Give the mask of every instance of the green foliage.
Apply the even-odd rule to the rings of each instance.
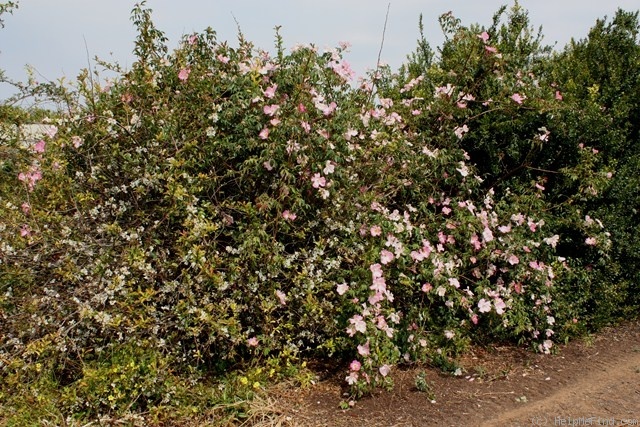
[[[7,13],[12,14],[14,10],[18,8],[18,2],[9,1],[8,2],[4,2],[0,3],[0,17],[5,14]],[[0,19],[0,28],[4,28],[4,19]]]
[[[625,126],[609,126],[598,112],[601,89],[614,90],[599,80],[586,95],[574,92],[518,4],[501,21],[506,9],[499,10],[491,27],[465,27],[450,14],[440,18],[447,39],[436,60],[424,37],[398,74],[383,66],[353,89],[344,46],[321,53],[313,46],[300,46],[287,53],[276,31],[276,56],[257,49],[240,34],[237,49],[217,40],[213,29],[185,36],[172,52],[144,3],[135,6],[131,18],[138,31],[134,50],[137,60],[127,72],[115,64],[101,64],[119,77],[104,82],[98,73],[82,72],[72,88],[63,84],[21,89],[65,105],[35,140],[25,142],[21,111],[3,108],[3,140],[0,153],[1,327],[8,332],[0,343],[3,416],[17,423],[34,424],[50,409],[55,419],[80,423],[105,417],[119,421],[146,414],[142,422],[178,422],[205,407],[215,408],[206,414],[231,420],[247,416],[247,401],[275,381],[290,377],[309,383],[305,360],[333,358],[350,363],[347,378],[353,397],[393,384],[393,366],[405,362],[425,362],[455,373],[456,359],[472,342],[511,341],[549,354],[554,343],[606,323],[632,305],[633,279],[619,268],[636,246],[614,250],[612,240],[634,235],[628,218],[610,235],[603,202],[637,192],[608,179],[621,150],[631,154],[632,138],[609,150],[598,138],[584,138],[585,128],[606,137],[636,135]],[[616,119],[636,110],[626,104],[612,110]],[[635,163],[619,163],[628,168],[616,171],[631,175]],[[423,377],[416,386],[430,392]],[[576,66],[576,77],[591,74]],[[610,103],[620,99],[606,91]]]
[[[561,117],[566,124],[568,137],[573,143],[591,147],[599,152],[604,169],[610,172],[610,183],[599,191],[596,199],[581,205],[584,212],[601,219],[611,234],[613,256],[610,262],[601,264],[594,272],[598,276],[597,281],[619,289],[617,293],[620,304],[613,310],[606,303],[597,316],[605,319],[636,311],[640,301],[637,296],[640,282],[639,257],[640,253],[637,216],[640,205],[640,183],[638,179],[640,136],[640,105],[637,94],[640,89],[640,53],[638,12],[626,12],[619,9],[611,20],[598,20],[586,39],[572,42],[565,51],[554,57],[552,63],[553,77],[563,89],[570,106]],[[590,261],[595,265],[599,254]]]
[[[629,95],[612,95],[618,90],[626,94],[636,93],[629,89],[631,83],[620,81],[623,75],[636,82],[637,73],[624,74],[621,69],[637,67],[635,34],[633,14],[625,14],[614,21],[627,24],[627,29],[615,31],[617,37],[625,40],[607,42],[623,52],[608,48],[600,53],[590,52],[576,58],[577,46],[560,55],[551,55],[550,50],[541,44],[541,35],[529,28],[527,14],[516,4],[501,22],[506,9],[499,10],[491,27],[463,27],[458,19],[449,14],[441,16],[441,24],[446,36],[440,60],[422,71],[425,93],[435,88],[441,102],[439,110],[428,105],[429,115],[417,117],[415,123],[418,133],[436,135],[445,128],[458,130],[459,144],[468,154],[483,180],[482,187],[494,189],[498,200],[510,194],[522,195],[532,190],[545,200],[543,206],[545,227],[552,234],[561,236],[556,255],[566,258],[581,272],[571,271],[558,277],[560,300],[555,303],[567,315],[571,311],[576,317],[568,317],[567,321],[578,318],[595,328],[616,319],[623,311],[633,311],[633,279],[620,277],[621,267],[614,259],[620,255],[619,249],[633,245],[637,239],[628,239],[630,230],[638,229],[633,211],[636,207],[628,200],[635,200],[633,193],[628,193],[617,203],[626,213],[614,220],[612,206],[617,206],[613,197],[607,197],[617,185],[615,176],[611,179],[621,153],[613,144],[609,150],[604,147],[604,140],[616,144],[637,140],[637,134],[626,136],[631,110],[624,100],[633,97]],[[581,81],[578,85],[567,76],[585,76],[590,63],[604,71],[612,65],[610,93],[605,99],[620,100],[623,105],[613,116],[621,119],[612,127],[613,117],[605,115],[597,89],[601,83]],[[605,222],[607,230],[585,227],[584,223],[596,224],[592,217]],[[625,234],[625,238],[615,239],[616,229]],[[599,22],[593,31],[602,31],[603,24]],[[580,88],[584,93],[574,94],[571,88]],[[576,291],[585,298],[576,303]],[[625,158],[634,159],[632,152],[625,154]],[[402,82],[418,77],[410,74]],[[599,242],[593,249],[587,242]],[[612,62],[602,56],[611,54]],[[632,184],[626,188],[638,188]]]
[[[432,383],[427,382],[426,377],[426,372],[422,371],[416,375],[415,384],[417,390],[421,392],[426,393],[428,399],[433,401],[435,398],[435,394]]]

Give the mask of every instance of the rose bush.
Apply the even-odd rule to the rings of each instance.
[[[286,52],[276,31],[275,53],[263,52],[239,35],[238,48],[217,40],[213,29],[185,36],[172,52],[143,4],[133,9],[136,61],[127,72],[115,64],[100,63],[118,78],[82,72],[75,85],[47,91],[66,107],[51,120],[43,138],[25,146],[18,126],[6,141],[2,162],[1,245],[2,327],[7,332],[0,343],[3,384],[21,390],[14,396],[2,390],[2,405],[18,419],[26,401],[46,401],[61,420],[72,414],[80,420],[145,413],[160,423],[169,416],[164,408],[180,408],[175,417],[213,405],[230,417],[241,416],[237,398],[247,398],[285,375],[308,381],[303,367],[306,360],[331,358],[349,363],[345,379],[355,396],[392,383],[394,365],[427,361],[455,373],[455,359],[471,342],[512,341],[549,353],[556,342],[585,326],[583,302],[598,297],[579,291],[595,252],[605,263],[610,251],[605,225],[576,208],[609,184],[596,151],[569,138],[560,118],[567,109],[558,84],[546,79],[545,52],[531,36],[522,12],[516,7],[502,25],[498,13],[491,28],[463,27],[449,14],[441,19],[448,38],[437,62],[425,41],[398,75],[381,66],[357,82],[344,54],[348,44],[324,51],[302,44]],[[584,251],[572,256],[572,246],[582,244]]]

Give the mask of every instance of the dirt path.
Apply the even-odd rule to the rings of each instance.
[[[548,395],[540,400],[506,412],[484,423],[487,426],[497,425],[501,426],[508,425],[562,425],[564,419],[568,425],[570,419],[575,420],[574,424],[584,420],[583,425],[591,422],[595,425],[607,425],[632,424],[634,419],[637,426],[640,416],[640,350],[621,358],[597,363],[592,367],[584,366],[583,375],[577,376],[575,380],[561,387],[551,387]]]
[[[280,398],[273,402],[279,409],[281,425],[346,427],[367,426],[503,426],[640,425],[640,321],[634,321],[604,331],[586,340],[579,340],[562,347],[558,355],[545,356],[510,347],[496,347],[488,349],[477,349],[461,362],[465,373],[458,377],[444,375],[433,369],[409,369],[394,372],[395,387],[392,392],[380,392],[357,403],[355,407],[347,411],[339,410],[339,403],[344,398],[341,380],[343,375],[337,374],[306,390],[294,389],[284,390]],[[433,392],[431,396],[416,389],[415,378],[422,372]]]

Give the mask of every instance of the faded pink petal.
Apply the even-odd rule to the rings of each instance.
[[[77,136],[72,136],[71,140],[72,144],[75,148],[79,148],[83,143],[83,139],[81,137]]]
[[[346,382],[350,385],[353,385],[357,383],[358,379],[358,373],[353,371],[345,378]]]
[[[487,227],[485,227],[485,228],[483,231],[483,238],[485,242],[489,242],[493,240],[494,238],[492,231]]]
[[[374,264],[373,263],[370,267],[370,271],[372,272],[372,277],[375,278],[373,279],[382,277],[383,273],[382,270],[382,266],[378,263]]]
[[[178,74],[178,78],[182,81],[186,81],[188,78],[190,74],[191,70],[188,68],[183,68],[185,69],[181,69]]]
[[[496,48],[492,46],[486,45],[485,48],[486,51],[490,53],[497,53],[497,48]]]
[[[470,242],[476,251],[480,250],[482,246],[482,245],[477,234],[473,234],[471,237]]]
[[[454,86],[448,83],[446,86],[442,86],[438,87],[435,88],[435,94],[436,96],[445,97],[449,97],[451,96],[453,92]]]
[[[343,80],[347,81],[353,79],[355,73],[352,69],[350,65],[346,60],[343,60],[339,62],[333,62],[328,66],[333,69],[335,73],[339,75]]]
[[[469,130],[468,126],[465,124],[461,127],[457,127],[454,129],[454,133],[457,137],[458,139],[462,139],[462,138]]]
[[[34,151],[37,153],[43,153],[45,150],[46,144],[44,140],[39,140],[34,146]]]
[[[313,177],[311,179],[313,188],[318,188],[325,187],[326,183],[326,178],[322,176],[318,173],[315,173]]]
[[[25,224],[21,227],[21,229],[20,233],[21,237],[27,237],[31,235],[31,231],[29,226]]]
[[[267,98],[273,98],[278,87],[278,85],[277,84],[273,84],[273,85],[264,90],[263,93]]]
[[[358,345],[357,348],[358,352],[361,356],[365,356],[365,357],[370,355],[370,345],[368,340],[364,345]]]
[[[383,265],[387,264],[393,260],[394,258],[394,254],[391,252],[387,250],[382,250],[381,253],[380,257],[381,261],[380,261]]]
[[[273,116],[277,111],[280,108],[279,105],[275,104],[273,105],[265,105],[263,108],[264,113],[269,116]]]
[[[483,298],[478,302],[478,308],[481,313],[491,312],[491,302]]]
[[[544,262],[532,261],[528,263],[530,267],[535,270],[540,271],[544,270]]]
[[[511,230],[511,225],[509,224],[504,226],[499,226],[498,229],[500,232],[505,233],[505,234],[510,232]]]
[[[339,284],[336,286],[336,290],[339,295],[343,295],[349,290],[349,286],[347,284],[343,283],[344,284]]]
[[[523,102],[526,98],[527,97],[518,93],[514,93],[511,97],[512,100],[518,104],[522,104]]]
[[[326,176],[327,175],[334,173],[335,169],[335,163],[329,160],[327,160],[325,164],[325,169],[324,167],[323,172]]]
[[[368,301],[371,306],[375,306],[378,303],[384,299],[384,297],[382,293],[381,292],[377,292],[373,295],[371,295],[368,299]]]
[[[321,108],[320,108],[324,115],[327,116],[331,114],[336,110],[337,106],[338,105],[334,102],[331,102],[328,106],[322,105]]]
[[[389,365],[385,364],[386,365],[382,365],[379,369],[380,374],[384,377],[386,377],[390,372],[391,368]]]
[[[353,326],[355,330],[356,331],[360,331],[358,332],[365,333],[366,331],[366,323],[361,315],[354,315],[349,321]]]
[[[555,248],[560,239],[560,236],[556,234],[548,238],[543,239],[544,242],[554,248]]]
[[[378,293],[382,293],[386,291],[386,286],[385,279],[382,277],[374,277],[373,279],[373,283],[370,287],[370,288]]]
[[[494,301],[494,306],[497,314],[503,314],[506,308],[506,304],[504,302],[501,298],[496,298]]]
[[[292,221],[296,219],[297,217],[298,216],[294,213],[292,213],[288,210],[285,210],[282,214],[282,215],[284,219]]]
[[[58,131],[58,129],[56,126],[52,125],[50,126],[48,126],[45,130],[45,134],[50,138],[54,138]]]

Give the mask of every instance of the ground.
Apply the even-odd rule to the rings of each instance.
[[[265,419],[254,418],[257,424],[290,426],[329,427],[386,426],[402,427],[415,426],[472,426],[640,425],[640,320],[630,321],[560,347],[558,354],[548,355],[536,354],[526,350],[507,346],[497,346],[474,350],[461,361],[464,372],[458,377],[443,374],[434,368],[397,369],[394,373],[395,387],[392,391],[382,391],[361,400],[352,408],[342,411],[338,405],[344,399],[343,372],[335,374],[306,389],[292,387],[273,393],[271,398],[265,400]],[[421,373],[424,377],[430,392],[420,391],[416,388],[416,377]]]

